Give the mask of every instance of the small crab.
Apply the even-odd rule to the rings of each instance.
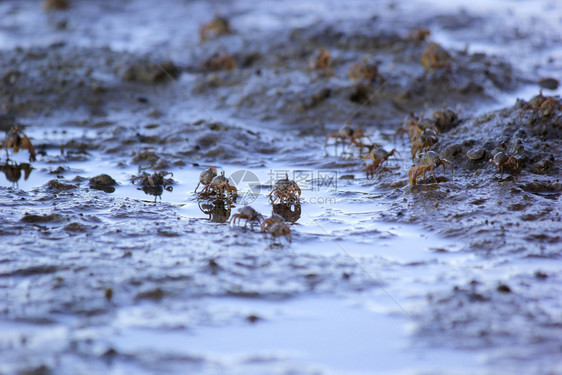
[[[492,159],[489,160],[488,164],[493,164],[496,168],[494,175],[499,171],[501,173],[500,178],[503,178],[503,172],[504,168],[510,168],[516,172],[519,168],[519,164],[517,159],[513,156],[509,156],[501,151],[495,154]]]
[[[174,175],[170,172],[156,172],[151,175],[145,174],[137,176],[133,176],[130,181],[134,184],[137,179],[141,181],[139,190],[141,190],[146,194],[154,196],[155,200],[162,195],[164,188],[168,191],[173,191],[173,187],[171,185],[175,182],[170,178],[164,178],[169,175]]]
[[[285,202],[298,201],[301,194],[301,190],[298,186],[296,182],[288,179],[288,175],[287,173],[285,179],[281,179],[275,182],[272,190],[269,195],[269,199],[271,203],[275,203],[278,199],[281,203]]]
[[[320,71],[324,76],[328,77],[334,74],[332,66],[332,58],[330,52],[326,49],[320,49],[317,54],[317,55],[311,65],[311,68],[316,71]]]
[[[202,184],[205,186],[209,185],[213,179],[213,178],[217,176],[217,169],[211,166],[206,170],[202,172],[201,171],[199,182],[196,187],[194,192],[197,192],[198,187]]]
[[[434,120],[425,118],[423,112],[420,117],[421,117],[419,121],[411,125],[409,136],[411,141],[415,141],[418,136],[426,130],[432,130],[434,133],[439,134],[439,129],[438,129]]]
[[[405,134],[409,134],[411,140],[412,136],[412,132],[414,132],[414,128],[419,124],[420,118],[413,113],[415,112],[410,112],[410,113],[405,119],[400,127],[395,131],[393,139],[394,139],[394,143],[396,143],[396,138],[400,135],[402,142],[403,145],[404,143],[403,135]]]
[[[542,94],[542,90],[540,90],[538,95],[534,96],[522,109],[520,116],[521,117],[529,110],[533,110],[537,118],[541,116],[544,117],[549,117],[554,111],[558,110],[562,110],[562,104],[555,98],[551,96],[546,97]]]
[[[236,59],[232,55],[228,53],[224,53],[220,54],[216,53],[202,63],[202,67],[204,71],[210,72],[219,71],[223,71],[236,69],[237,65]]]
[[[267,228],[267,233],[271,234],[272,235],[272,239],[275,240],[283,235],[289,243],[293,241],[292,240],[291,230],[285,223],[281,222],[276,222]]]
[[[445,166],[448,165],[451,170],[452,177],[453,175],[453,169],[452,165],[449,161],[445,159],[441,159],[437,153],[433,151],[428,151],[422,156],[420,160],[420,164],[412,167],[409,171],[409,184],[413,186],[417,184],[417,178],[423,174],[424,184],[426,180],[426,172],[431,172],[436,182],[438,182],[434,170],[442,164],[444,173],[446,172]]]
[[[366,174],[368,179],[369,176],[373,177],[376,170],[379,165],[380,165],[382,169],[382,165],[388,158],[396,153],[399,154],[399,152],[395,149],[393,149],[389,152],[384,149],[379,147],[380,148],[375,148],[370,151],[365,157],[365,159],[370,158],[374,162],[366,167]]]
[[[445,68],[450,69],[451,63],[451,55],[442,47],[438,44],[434,43],[430,43],[423,52],[421,58],[421,63],[427,73],[432,71]]]
[[[407,133],[409,137],[412,142],[420,141],[420,137],[424,130],[428,129],[432,130],[435,134],[439,134],[439,130],[436,125],[435,120],[425,118],[423,113],[418,117],[412,111],[409,116],[405,119],[403,125],[397,129],[394,135],[394,142],[396,142],[396,137],[401,136],[403,144],[403,134]]]
[[[7,160],[9,160],[9,156],[8,149],[13,147],[13,153],[17,153],[20,148],[28,150],[29,154],[29,161],[31,162],[36,161],[36,152],[34,147],[28,137],[24,133],[20,132],[18,128],[14,127],[7,134],[3,141],[0,145],[0,148],[5,148],[6,152]]]
[[[174,189],[171,185],[175,182],[170,178],[164,178],[169,175],[173,176],[173,173],[169,172],[156,172],[151,175],[144,174],[146,175],[133,176],[130,181],[134,184],[136,180],[141,180],[140,186],[152,187],[156,187],[160,186],[166,188],[166,190],[171,191]]]
[[[229,180],[225,177],[225,173],[223,170],[220,175],[216,176],[211,180],[210,184],[206,185],[200,194],[216,194],[222,196],[225,191],[227,196],[237,196],[237,189],[229,184]]]
[[[437,142],[438,138],[438,133],[434,129],[430,128],[426,128],[418,135],[416,135],[412,141],[411,152],[412,159],[416,159],[415,158],[419,151],[424,150],[422,151],[427,152],[431,146]]]
[[[261,226],[264,219],[262,215],[250,206],[245,206],[238,209],[238,213],[233,215],[230,220],[230,224],[236,224],[236,221],[240,222],[242,219],[246,220],[244,226],[245,228],[250,221],[252,231],[255,221]]]
[[[417,28],[416,28],[408,35],[408,39],[414,42],[422,42],[426,40],[430,35],[431,33],[429,29],[419,27]]]
[[[275,213],[272,213],[271,217],[268,218],[264,220],[261,224],[261,228],[262,232],[266,231],[272,226],[277,223],[284,223],[284,221],[283,217]]]
[[[446,108],[442,110],[438,110],[433,112],[432,117],[434,121],[434,125],[442,132],[456,125],[458,121],[458,115],[453,110]]]
[[[351,128],[351,124],[347,121],[344,126],[340,128],[337,132],[328,134],[326,137],[324,147],[328,146],[328,141],[331,139],[335,139],[334,144],[337,150],[337,146],[340,140],[345,147],[345,142],[346,140],[350,140],[353,136],[355,132],[355,130]]]
[[[221,36],[231,34],[232,32],[229,21],[225,18],[217,15],[214,19],[200,27],[199,32],[201,41],[203,42],[209,39],[213,39]]]
[[[370,63],[367,61],[362,62],[357,62],[352,65],[349,70],[348,76],[351,81],[360,81],[374,82],[378,79],[381,84],[385,81],[383,77],[380,73],[378,67],[377,63]]]
[[[379,147],[379,145],[373,142],[370,137],[366,135],[364,131],[362,129],[358,128],[358,129],[354,130],[353,134],[350,139],[350,146],[353,146],[359,149],[360,153],[362,153],[364,148],[365,148],[370,151],[372,149],[376,147]],[[362,141],[366,140],[370,142],[371,143],[365,143]]]
[[[326,148],[330,139],[335,139],[334,144],[337,154],[337,145],[341,142],[345,149],[346,140],[349,140],[349,144],[357,147],[362,151],[364,147],[368,147],[368,145],[364,144],[362,140],[365,138],[371,142],[373,141],[366,135],[362,129],[353,129],[350,123],[346,122],[344,126],[338,130],[338,132],[327,134],[324,147]]]
[[[523,107],[521,112],[520,117],[523,117],[527,110],[533,110],[535,113],[536,117],[539,117],[539,111],[542,105],[546,100],[546,97],[542,94],[542,90],[539,90],[539,94],[530,99],[528,103]]]
[[[548,117],[557,110],[562,110],[562,103],[557,100],[554,97],[550,96],[545,100],[540,107],[540,112],[543,117]]]

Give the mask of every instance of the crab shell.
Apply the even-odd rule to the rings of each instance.
[[[349,126],[351,125],[347,124],[340,128],[337,134],[341,137],[344,138],[349,138],[353,136],[354,132],[354,130]]]
[[[381,148],[377,148],[373,150],[370,155],[371,155],[373,161],[377,160],[382,161],[386,160],[390,157],[390,153],[385,150],[386,149]]]
[[[200,173],[200,182],[203,183],[210,183],[217,175],[216,169],[212,167],[210,167],[210,168]]]
[[[238,209],[239,216],[240,215],[245,216],[249,218],[248,220],[252,220],[261,216],[263,216],[250,206],[245,206]]]
[[[284,194],[288,193],[292,193],[295,189],[299,194],[300,197],[300,190],[297,184],[293,180],[289,180],[287,177],[286,179],[278,180],[274,185],[274,192]]]
[[[284,219],[280,215],[273,213],[272,216],[264,220],[261,225],[261,230],[264,231],[268,230],[268,228],[277,223],[284,223]]]
[[[495,165],[498,166],[502,165],[507,162],[509,158],[505,153],[500,151],[494,155],[492,160]]]
[[[216,176],[211,180],[210,185],[213,188],[220,188],[226,186],[228,183],[228,179],[222,174],[218,176]]]
[[[421,62],[426,71],[430,71],[436,69],[441,68],[447,65],[451,61],[451,56],[444,48],[439,45],[435,43],[431,43],[424,51],[422,55]]]
[[[282,222],[277,222],[267,228],[267,232],[271,234],[274,239],[283,236],[287,239],[288,242],[292,242],[292,237],[290,228],[284,223]]]
[[[437,153],[433,151],[429,151],[425,153],[424,153],[420,160],[420,164],[427,166],[430,166],[435,165],[436,167],[440,165],[442,161],[441,160],[441,159]]]
[[[238,213],[232,216],[230,223],[234,223],[238,222],[243,219],[246,220],[245,225],[246,227],[249,221],[253,230],[254,223],[256,220],[261,227],[263,220],[263,215],[262,215],[251,207],[249,206],[245,206],[238,209]]]

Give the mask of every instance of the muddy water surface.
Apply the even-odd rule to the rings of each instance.
[[[562,343],[561,222],[561,171],[562,108],[544,116],[525,106],[539,91],[559,102],[560,89],[553,84],[561,78],[560,5],[549,1],[425,3],[261,1],[232,2],[164,1],[155,6],[140,1],[104,2],[71,1],[68,10],[45,11],[34,1],[7,1],[0,3],[0,128],[7,133],[13,125],[29,136],[37,151],[37,161],[29,163],[27,150],[9,154],[8,167],[23,166],[16,184],[13,169],[0,177],[0,373],[53,374],[99,373],[305,374],[428,373],[558,373]],[[454,176],[437,169],[438,184],[431,177],[410,187],[407,174],[412,165],[410,141],[394,135],[410,112],[428,117],[447,105],[459,118],[430,148],[452,163]],[[365,163],[356,150],[345,155],[324,143],[326,134],[338,131],[347,120],[388,150],[398,149],[373,179],[365,179]],[[282,213],[293,234],[291,240],[228,224],[228,220],[246,202],[267,217],[274,211]],[[194,193],[200,173],[210,165],[225,171],[240,191],[237,201],[209,199]],[[268,203],[272,183],[287,172],[302,188],[301,205],[282,208]],[[157,196],[146,194],[130,177],[156,171],[171,171],[174,184]],[[430,41],[440,43],[451,57],[444,68],[426,72],[419,60]],[[358,83],[347,78],[350,65],[360,61],[376,62],[384,81]],[[229,19],[233,33],[200,42],[199,27],[219,13]],[[520,170],[506,169],[502,177],[488,161],[500,150],[518,158]],[[331,53],[330,70],[312,70],[316,54],[324,47]],[[224,71],[209,59],[226,52],[233,56],[236,68]],[[101,189],[89,180],[103,173],[112,177],[117,184]],[[420,26],[431,30],[426,41],[411,36]]]

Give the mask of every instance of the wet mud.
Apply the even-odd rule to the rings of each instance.
[[[0,232],[0,373],[178,373],[186,371],[204,373],[366,373],[377,368],[388,373],[485,373],[491,371],[554,373],[561,370],[558,357],[562,338],[560,253],[562,240],[561,204],[562,104],[558,83],[562,57],[559,28],[549,14],[524,13],[531,1],[516,8],[503,2],[496,8],[452,8],[437,1],[426,4],[352,2],[346,5],[285,1],[279,4],[236,1],[218,8],[205,2],[165,2],[155,9],[138,2],[93,4],[71,0],[67,9],[11,0],[0,4],[0,16],[7,24],[0,32],[0,129],[8,135],[14,127],[32,141],[37,161],[30,161],[32,151],[3,142]],[[341,312],[341,327],[354,320],[374,327],[386,322],[400,332],[409,326],[405,337],[385,332],[386,340],[400,340],[407,349],[385,354],[386,345],[370,342],[383,355],[365,354],[352,344],[346,358],[321,354],[322,344],[301,347],[304,360],[273,338],[254,348],[249,327],[283,337],[285,323],[297,321],[295,336],[310,322],[299,313],[325,304]],[[192,192],[209,165],[225,172],[238,190],[237,198]],[[269,202],[275,181],[302,171],[300,202]],[[334,145],[331,137],[346,125],[364,131],[361,147]],[[397,151],[366,175],[368,145]],[[213,345],[214,329],[239,334],[241,351]],[[408,172],[422,164],[421,155],[433,150],[442,162],[411,180]],[[338,347],[345,336],[333,334],[329,318],[317,312],[323,333],[313,332]],[[430,143],[412,149],[418,123],[435,128]],[[246,204],[251,204],[264,218],[228,222]],[[260,232],[261,221],[279,214],[286,228]],[[247,186],[234,181],[239,171],[255,173]],[[355,338],[362,337],[362,327],[350,326]],[[449,352],[460,358],[454,363],[443,359]],[[535,30],[537,16],[549,27]],[[450,120],[439,120],[438,112],[452,114]],[[416,352],[435,360],[421,363]],[[353,309],[334,302],[339,300],[351,301]]]

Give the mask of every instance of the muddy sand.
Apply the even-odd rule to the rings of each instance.
[[[105,2],[70,1],[64,10],[53,2],[7,1],[0,3],[0,129],[6,133],[0,189],[0,374],[153,373],[251,374],[476,373],[559,373],[562,342],[561,203],[562,102],[558,82],[562,68],[559,5],[544,1],[444,4],[439,1],[404,3],[281,1],[219,3],[169,0],[154,6],[139,1]],[[274,236],[227,222],[246,203],[267,217],[280,213],[292,236]],[[200,173],[212,165],[238,188],[238,198],[221,199],[194,193]],[[300,204],[270,204],[268,196],[275,182],[286,174],[301,187]],[[368,145],[396,151],[366,176]],[[33,144],[36,161],[22,140],[18,154],[13,150],[14,127]],[[345,146],[336,147],[327,135],[346,130]],[[346,126],[366,133],[352,147]],[[146,177],[156,172],[168,172],[159,183]]]

